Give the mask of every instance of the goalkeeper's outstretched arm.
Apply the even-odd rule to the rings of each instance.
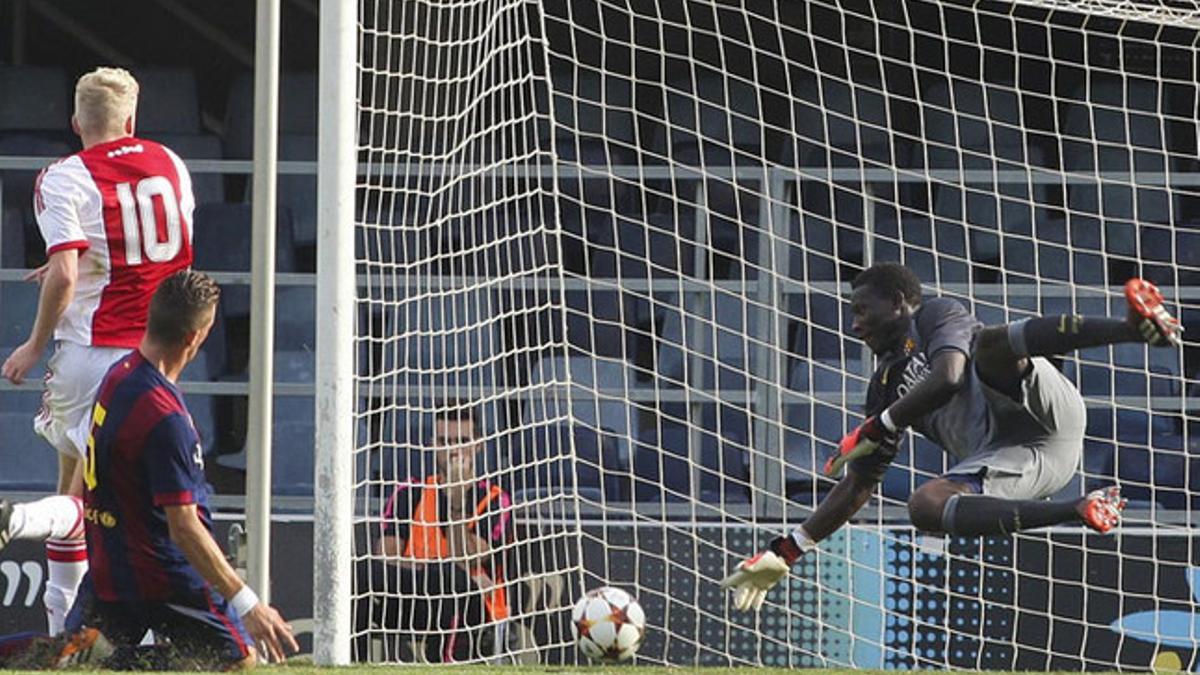
[[[734,591],[734,607],[742,610],[757,609],[761,606],[769,589],[787,574],[789,567],[804,553],[816,547],[818,542],[832,534],[854,516],[869,499],[879,482],[878,477],[863,475],[850,466],[845,475],[821,502],[814,513],[792,532],[775,538],[768,549],[739,564],[733,573],[722,581],[721,585]]]
[[[843,477],[820,503],[814,512],[797,528],[804,531],[806,537],[814,543],[821,541],[834,533],[854,516],[870,498],[879,482],[879,479],[862,475],[851,466]]]

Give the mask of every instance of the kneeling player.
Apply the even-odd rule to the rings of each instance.
[[[847,466],[846,474],[807,520],[791,533],[773,540],[769,549],[742,563],[722,584],[735,590],[738,609],[759,608],[769,588],[787,573],[789,565],[843,525],[867,502],[894,457],[903,431],[910,426],[960,460],[947,474],[924,483],[908,500],[911,521],[920,530],[958,535],[1001,534],[1075,521],[1103,533],[1118,525],[1124,504],[1115,485],[1072,501],[1046,501],[1070,481],[1082,454],[1087,411],[1079,391],[1045,357],[1078,349],[1127,342],[1145,342],[1157,346],[1179,345],[1181,326],[1165,309],[1158,288],[1142,279],[1132,279],[1124,287],[1129,309],[1126,319],[1050,315],[987,329],[957,301],[938,297],[923,303],[920,280],[907,268],[894,263],[880,263],[859,274],[852,283],[853,329],[880,360],[867,392],[867,420],[839,443],[839,453],[826,466],[826,474],[835,475]]]
[[[196,354],[212,326],[219,290],[211,278],[194,271],[182,271],[166,279],[152,297],[147,330],[138,349],[114,365],[100,385],[87,444],[89,451],[84,468],[86,531],[91,568],[81,598],[68,621],[68,630],[79,629],[78,622],[100,631],[117,650],[116,659],[132,652],[148,629],[168,641],[180,657],[211,668],[254,665],[251,636],[273,661],[282,659],[284,648],[298,649],[290,628],[275,610],[261,602],[230,566],[213,538],[199,440],[175,380]]]

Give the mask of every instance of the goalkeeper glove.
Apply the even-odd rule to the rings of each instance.
[[[758,610],[764,602],[767,592],[787,574],[790,566],[803,554],[804,550],[791,535],[783,535],[772,540],[768,549],[738,564],[734,572],[721,581],[721,587],[734,590],[734,607],[739,610]],[[816,544],[805,537],[806,544],[815,547]]]
[[[838,448],[838,453],[827,460],[824,469],[825,476],[835,477],[840,474],[846,464],[860,457],[870,455],[884,445],[894,446],[899,441],[899,430],[892,424],[886,409],[881,415],[869,417],[858,427],[841,439]]]

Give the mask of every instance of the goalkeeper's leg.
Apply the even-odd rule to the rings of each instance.
[[[1165,307],[1162,295],[1154,284],[1135,277],[1127,282],[1124,291],[1128,309],[1125,318],[1089,317],[1074,315],[1055,315],[1025,319],[1005,326],[989,327],[978,335],[973,358],[980,375],[992,385],[1003,390],[1025,370],[1026,358],[1036,356],[1055,356],[1086,348],[1123,343],[1145,343],[1156,346],[1176,346],[1180,344],[1183,328]]]
[[[925,484],[909,499],[909,511],[914,526],[923,531],[961,536],[999,535],[1060,524],[1078,523],[1105,534],[1119,524],[1125,502],[1115,486],[1094,491],[1079,499],[1059,501],[1036,499],[1010,499],[977,493],[965,482],[951,478],[939,478]]]

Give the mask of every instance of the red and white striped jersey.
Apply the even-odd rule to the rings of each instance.
[[[79,272],[73,299],[55,330],[56,339],[94,346],[134,348],[138,346],[146,327],[149,302],[160,281],[193,263],[192,218],[195,205],[189,173],[176,153],[157,143],[129,136],[92,147],[53,163],[39,175],[34,187],[34,210],[49,255],[62,250],[80,248]]]

